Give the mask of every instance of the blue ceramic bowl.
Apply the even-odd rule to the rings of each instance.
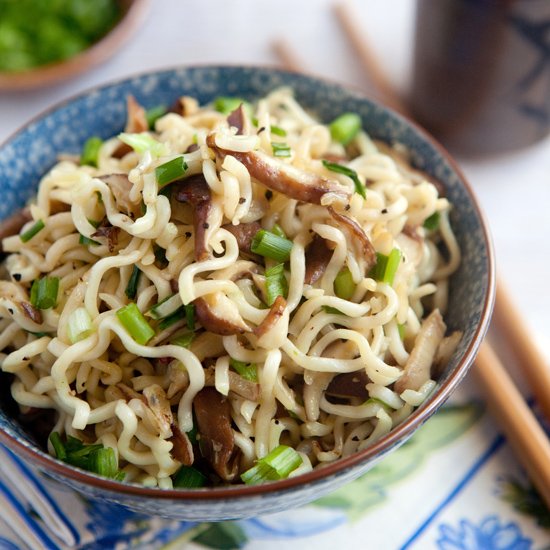
[[[292,86],[298,100],[327,123],[346,110],[359,113],[370,136],[389,142],[398,141],[411,149],[414,164],[434,176],[444,185],[447,196],[454,205],[451,218],[463,256],[461,267],[451,280],[450,301],[446,320],[451,330],[461,330],[465,335],[430,398],[404,422],[372,446],[352,456],[298,477],[260,486],[238,486],[223,488],[191,490],[165,490],[112,481],[79,470],[54,459],[38,447],[31,437],[9,416],[9,403],[0,403],[0,441],[44,472],[88,496],[109,500],[143,513],[189,520],[211,521],[242,518],[296,507],[311,501],[358,477],[411,436],[444,402],[462,379],[471,365],[488,325],[494,297],[494,264],[492,248],[484,220],[471,189],[450,156],[421,129],[403,117],[353,91],[347,90],[336,84],[306,76],[272,69],[248,67],[212,67],[207,66],[168,70],[142,75],[92,90],[57,106],[26,126],[0,148],[0,219],[21,207],[35,192],[40,177],[54,164],[58,153],[78,153],[86,139],[93,134],[106,138],[120,132],[125,124],[127,95],[132,94],[146,107],[172,103],[183,94],[197,97],[202,104],[220,95],[235,95],[251,100],[262,96],[279,86]]]

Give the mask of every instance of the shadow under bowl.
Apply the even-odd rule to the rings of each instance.
[[[190,490],[167,490],[117,482],[74,468],[49,456],[15,420],[6,399],[0,405],[0,442],[44,472],[89,497],[109,500],[139,512],[186,520],[213,521],[242,518],[289,509],[310,502],[360,476],[407,439],[443,404],[469,369],[488,326],[494,298],[494,256],[486,224],[473,193],[454,161],[425,131],[403,117],[353,91],[330,82],[295,73],[256,67],[203,66],[168,70],[140,75],[86,92],[53,108],[27,125],[0,148],[0,220],[21,206],[35,193],[38,180],[56,161],[56,155],[62,152],[78,154],[85,140],[92,135],[107,138],[120,132],[126,123],[126,96],[131,93],[147,108],[161,104],[170,105],[181,95],[195,96],[202,105],[221,95],[256,99],[281,86],[291,86],[298,101],[326,123],[343,112],[356,112],[361,116],[364,127],[372,138],[404,144],[412,153],[413,164],[429,173],[443,184],[447,197],[453,205],[451,220],[462,254],[461,266],[451,279],[448,311],[446,321],[450,330],[461,330],[464,336],[430,397],[405,420],[387,435],[365,450],[298,477],[258,486],[237,486]]]

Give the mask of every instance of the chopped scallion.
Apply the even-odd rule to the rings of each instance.
[[[427,218],[425,220],[422,226],[430,231],[432,231],[438,228],[440,221],[440,213],[437,211],[431,215]]]
[[[137,293],[137,289],[139,281],[141,274],[141,270],[134,264],[132,272],[127,285],[125,291],[126,296],[131,300],[135,299]]]
[[[266,270],[265,273],[265,280],[267,300],[267,305],[271,306],[275,301],[278,296],[282,296],[286,298],[288,294],[288,284],[284,272],[284,264],[280,263],[273,267]]]
[[[59,287],[59,277],[50,277],[46,276],[33,282],[30,294],[30,301],[33,306],[39,309],[45,310],[56,306]]]
[[[33,226],[23,233],[20,236],[21,241],[25,243],[30,240],[45,227],[44,221],[40,219]]]
[[[158,327],[161,331],[166,329],[185,318],[185,308],[182,306],[177,309],[171,314],[164,318],[159,321]]]
[[[356,286],[353,280],[352,275],[348,267],[344,267],[338,274],[335,278],[334,283],[334,289],[336,296],[345,300],[350,300],[354,294]]]
[[[195,337],[195,333],[191,332],[187,332],[187,333],[182,334],[171,340],[171,344],[180,346],[186,348],[188,348],[191,344]]]
[[[399,335],[401,340],[404,340],[406,333],[406,324],[404,324],[398,323],[397,326]]]
[[[377,261],[376,265],[374,266],[369,275],[373,278],[381,282],[389,284],[391,286],[393,282],[402,257],[400,250],[394,247],[388,256],[381,253],[376,253]]]
[[[165,145],[159,142],[147,133],[121,133],[118,137],[120,141],[130,146],[136,153],[142,154],[148,151],[155,157],[161,156],[166,153],[166,149]]]
[[[281,137],[285,137],[287,134],[287,133],[283,128],[273,125],[271,125],[270,128],[272,134],[277,135]]]
[[[98,161],[99,151],[103,143],[103,142],[99,137],[93,136],[88,139],[84,144],[82,150],[80,160],[80,165],[88,165],[92,166],[97,167]]]
[[[195,305],[193,304],[188,304],[184,306],[185,311],[185,315],[187,326],[189,330],[194,331],[195,329]]]
[[[156,320],[165,318],[174,313],[180,308],[182,308],[182,303],[180,295],[177,293],[171,295],[154,305],[146,314]]]
[[[88,337],[94,330],[94,329],[91,317],[85,307],[79,307],[70,314],[68,320],[68,337],[71,343],[75,343]]]
[[[206,476],[196,469],[189,466],[182,466],[176,473],[173,478],[173,484],[174,488],[197,488],[204,487],[207,482]]]
[[[332,314],[336,314],[343,315],[343,313],[337,309],[333,307],[325,305],[323,305],[322,308],[326,313]]]
[[[243,473],[241,476],[242,481],[248,485],[252,485],[264,482],[285,479],[302,464],[302,458],[296,450],[284,445],[280,445],[257,462],[255,466]]]
[[[279,224],[274,224],[270,231],[274,234],[282,238],[286,238],[286,235],[284,231]]]
[[[65,460],[66,454],[65,447],[62,442],[60,436],[58,432],[52,432],[49,437],[49,439],[54,449],[57,458],[61,460]]]
[[[253,239],[251,247],[252,252],[279,262],[285,262],[289,259],[293,244],[290,240],[276,235],[268,231],[261,229],[256,234]]]
[[[230,366],[243,378],[250,381],[254,382],[258,382],[257,366],[255,364],[251,363],[248,364],[232,358],[230,360]]]
[[[81,234],[79,238],[79,244],[86,246],[98,246],[102,244],[98,242]]]
[[[220,96],[214,99],[213,104],[215,110],[225,115],[229,115],[242,104],[249,113],[251,110],[251,105],[242,99],[237,97]]]
[[[49,438],[56,454],[57,458],[69,464],[100,475],[120,481],[124,479],[125,475],[124,472],[118,470],[118,461],[114,449],[108,447],[104,447],[101,443],[89,444],[85,444],[75,437],[69,436],[64,444],[58,432],[52,432]]]
[[[159,189],[169,184],[182,178],[188,168],[187,164],[182,156],[178,156],[167,162],[155,168],[155,175]]]
[[[276,142],[272,142],[273,155],[276,157],[290,157],[291,155],[291,151],[290,146],[285,143]]]
[[[333,172],[342,174],[347,176],[351,178],[354,183],[355,188],[355,192],[359,194],[364,198],[366,198],[366,190],[364,185],[360,181],[356,171],[340,164],[331,162],[326,160],[321,161],[325,167],[329,170]]]
[[[155,124],[157,120],[165,114],[166,114],[167,110],[166,105],[158,105],[146,110],[145,116],[147,121],[148,126],[150,129],[154,129]]]
[[[357,135],[361,128],[361,119],[356,113],[344,113],[331,122],[329,126],[330,132],[333,139],[344,145],[349,144],[352,139]]]
[[[134,302],[130,302],[128,305],[121,308],[116,312],[117,318],[133,339],[139,344],[144,345],[156,334],[149,324]]]

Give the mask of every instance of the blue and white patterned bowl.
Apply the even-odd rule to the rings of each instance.
[[[280,86],[291,86],[299,102],[328,122],[346,110],[356,112],[362,117],[364,127],[372,137],[389,142],[401,142],[411,150],[414,164],[434,176],[444,185],[447,196],[454,206],[451,219],[463,256],[461,267],[451,280],[449,311],[446,320],[451,330],[463,330],[464,337],[430,398],[399,426],[372,446],[352,456],[299,477],[261,486],[189,490],[165,490],[112,481],[79,470],[54,459],[40,449],[29,435],[10,416],[4,403],[0,403],[0,442],[53,477],[87,495],[119,503],[140,512],[181,519],[209,521],[247,517],[296,507],[311,501],[358,477],[412,435],[442,404],[464,376],[472,363],[487,328],[494,298],[494,257],[486,225],[471,189],[450,156],[421,129],[403,117],[353,91],[347,90],[336,84],[298,74],[265,68],[204,66],[169,70],[141,75],[90,91],[55,107],[26,126],[0,148],[0,220],[22,206],[35,192],[40,177],[54,164],[58,153],[79,153],[85,140],[93,134],[106,138],[120,132],[125,124],[127,95],[132,94],[146,107],[172,103],[181,95],[196,96],[202,104],[220,95],[233,95],[253,100]]]

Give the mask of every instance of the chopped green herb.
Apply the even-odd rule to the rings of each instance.
[[[366,198],[366,190],[364,185],[360,181],[356,171],[349,168],[340,164],[331,162],[326,160],[321,161],[325,167],[329,170],[333,172],[342,174],[347,176],[351,178],[354,183],[355,188],[355,192],[359,194],[364,198]]]
[[[349,144],[352,139],[357,135],[361,128],[361,119],[356,113],[344,113],[329,124],[329,127],[332,138],[336,141],[345,145]]]
[[[376,265],[374,266],[369,274],[374,279],[387,284],[392,285],[402,257],[400,249],[394,248],[388,256],[381,253],[376,253],[377,261]]]
[[[194,331],[195,329],[195,305],[193,304],[188,304],[184,306],[185,311],[185,315],[187,326],[189,330]]]
[[[67,330],[69,339],[73,344],[88,337],[94,330],[91,317],[85,307],[79,307],[70,314],[68,318],[68,330]]]
[[[188,167],[183,156],[179,156],[155,168],[155,175],[159,188],[161,188],[173,182],[183,178]]]
[[[68,435],[66,442],[63,443],[58,432],[52,432],[49,439],[54,449],[57,458],[69,464],[100,475],[120,481],[124,479],[125,473],[118,470],[118,464],[114,448],[106,447],[99,443],[93,444],[85,444],[78,439]]]
[[[236,97],[221,96],[214,99],[213,104],[215,110],[225,115],[229,115],[243,103],[244,108],[250,113],[252,109],[250,104],[240,98]]]
[[[20,236],[21,241],[25,243],[29,241],[30,240],[45,227],[43,220],[39,219],[33,226],[23,233]]]
[[[257,462],[255,466],[243,473],[241,476],[242,481],[248,485],[253,485],[269,481],[285,479],[302,464],[302,458],[298,452],[288,446],[280,445]]]
[[[290,240],[276,235],[261,228],[256,234],[253,239],[251,247],[252,252],[279,262],[285,262],[289,259],[293,244]]]
[[[248,364],[232,358],[230,360],[230,366],[243,378],[250,381],[254,382],[258,382],[258,378],[257,367],[255,364],[251,363]]]
[[[427,218],[425,220],[422,226],[430,231],[436,230],[439,226],[440,220],[440,213],[437,211],[431,215]]]
[[[182,334],[173,339],[172,338],[171,344],[180,346],[188,349],[195,337],[195,333],[191,332],[187,332],[187,333]]]
[[[397,326],[399,335],[401,340],[404,340],[406,333],[406,324],[404,324],[398,323]]]
[[[178,293],[175,293],[162,300],[153,306],[151,308],[146,314],[156,320],[165,318],[174,313],[179,309],[183,309],[182,302],[180,297]]]
[[[270,231],[274,234],[282,238],[286,238],[286,235],[284,231],[279,224],[274,224]]]
[[[98,242],[81,234],[79,238],[79,244],[86,246],[98,246],[102,244]]]
[[[166,329],[185,318],[185,309],[182,305],[173,313],[164,318],[159,321],[158,327],[161,331]]]
[[[148,151],[150,152],[152,156],[159,157],[166,153],[166,146],[155,139],[147,133],[121,133],[118,137],[120,141],[130,146],[136,153],[142,154]]]
[[[333,307],[325,305],[323,305],[322,308],[326,313],[332,314],[336,314],[343,315],[343,313],[339,310]]]
[[[271,142],[274,157],[290,157],[291,155],[291,151],[290,146],[284,143],[275,142]]]
[[[30,301],[33,306],[39,309],[45,310],[57,306],[57,298],[59,287],[59,277],[50,277],[46,276],[33,282],[30,294]]]
[[[97,167],[98,161],[99,151],[103,143],[103,141],[98,137],[94,136],[87,139],[83,146],[80,159],[80,165],[88,165],[92,166]]]
[[[354,294],[356,286],[354,282],[350,271],[348,267],[346,266],[339,272],[334,281],[334,289],[336,296],[345,300],[350,300]]]
[[[144,345],[156,334],[149,324],[134,302],[130,302],[128,305],[121,308],[116,312],[117,318],[133,339],[139,344]]]
[[[207,483],[207,477],[198,470],[190,466],[182,466],[176,473],[173,478],[173,484],[174,488],[197,488],[204,487]]]
[[[150,129],[154,129],[155,124],[157,120],[163,116],[167,111],[166,105],[158,105],[146,110],[145,116]]]
[[[126,296],[131,300],[135,299],[137,293],[137,289],[139,281],[141,275],[141,271],[136,264],[135,266],[134,264],[132,272],[127,285],[125,291]]]
[[[267,299],[267,305],[271,306],[275,301],[278,296],[282,296],[286,298],[288,294],[288,283],[284,271],[284,264],[281,263],[265,271],[265,280]]]

